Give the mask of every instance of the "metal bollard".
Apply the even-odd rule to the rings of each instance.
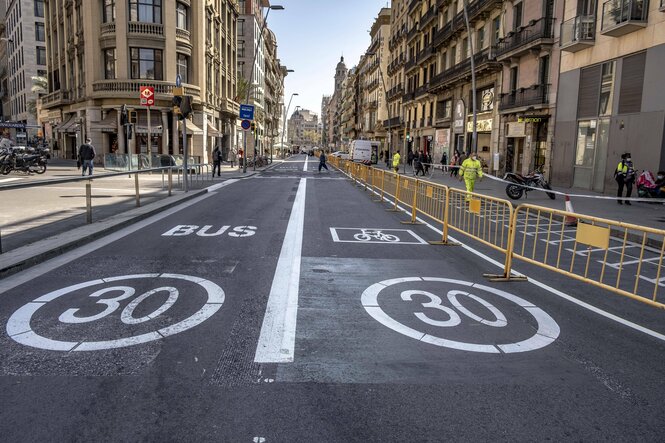
[[[91,225],[92,221],[92,201],[91,182],[89,179],[86,184],[86,223]]]
[[[139,174],[137,173],[135,173],[135,183],[136,203],[136,207],[140,207],[140,199],[139,180]]]
[[[172,194],[172,187],[173,183],[172,176],[172,170],[173,169],[169,168],[168,173],[168,196],[171,196]]]

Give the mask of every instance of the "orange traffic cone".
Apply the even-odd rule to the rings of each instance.
[[[576,217],[570,215],[566,215],[564,221],[564,225],[567,226],[577,226],[578,220]],[[574,210],[569,196],[565,194],[565,211],[567,212],[574,213]]]

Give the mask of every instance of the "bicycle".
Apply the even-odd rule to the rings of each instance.
[[[386,234],[379,230],[363,229],[361,233],[354,234],[354,239],[364,242],[366,241],[370,241],[373,239],[381,241],[390,242],[398,242],[401,240],[397,236],[390,234]]]

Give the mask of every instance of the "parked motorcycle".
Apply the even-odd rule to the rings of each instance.
[[[42,149],[33,153],[23,153],[16,149],[10,148],[0,153],[0,173],[6,175],[13,171],[21,171],[27,173],[33,173],[42,174],[46,172],[48,158],[50,157],[50,151],[47,149]]]
[[[541,170],[537,170],[526,176],[511,172],[506,173],[503,179],[510,182],[512,182],[506,186],[506,193],[508,197],[514,200],[520,199],[524,195],[525,195],[534,188],[542,188],[547,190],[551,190],[549,183],[547,183]],[[550,199],[555,199],[556,194],[552,192],[545,192]]]

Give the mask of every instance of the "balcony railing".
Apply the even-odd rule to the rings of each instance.
[[[383,121],[383,124],[384,128],[391,128],[398,127],[402,126],[403,122],[401,120],[399,116],[397,117],[393,117],[389,119]]]
[[[520,49],[526,50],[535,43],[547,39],[553,39],[553,30],[554,18],[542,18],[531,22],[526,26],[518,29],[511,35],[507,36],[497,43],[496,52],[497,59],[501,59],[505,55],[515,55],[514,53]]]
[[[430,81],[430,90],[445,86],[453,83],[471,73],[470,64],[471,66],[471,59],[469,58],[434,76]],[[486,48],[474,54],[474,59],[477,72],[486,69],[501,69],[501,65],[495,62],[493,52],[494,48]]]
[[[404,102],[413,101],[415,98],[415,92],[411,91],[412,92],[405,92],[403,96],[403,100]]]
[[[417,59],[417,63],[421,63],[429,58],[434,55],[435,55],[434,50],[432,46],[427,46],[427,47],[418,53]]]
[[[435,35],[433,42],[433,46],[436,48],[443,44],[457,32],[465,27],[465,21],[463,12],[459,12],[453,19],[442,26]],[[503,0],[476,0],[469,3],[467,9],[470,22],[471,22],[480,17],[482,18],[484,12],[492,8],[501,6]],[[437,6],[444,6],[441,4]]]
[[[68,91],[59,90],[41,97],[42,106],[47,107],[62,104],[66,104],[70,102],[69,95]]]
[[[185,40],[189,42],[190,38],[190,31],[185,29],[177,28],[176,29],[176,38],[179,39]]]
[[[162,24],[142,22],[128,22],[128,33],[148,35],[162,36],[164,35],[163,26]]]
[[[544,104],[548,104],[548,99],[549,85],[535,85],[529,88],[521,89],[501,96],[499,107],[501,111],[505,110],[517,108]]]
[[[592,15],[584,15],[575,17],[564,22],[561,25],[560,45],[562,50],[570,52],[576,52],[591,46],[595,43],[596,17]]]
[[[422,29],[430,23],[433,19],[437,17],[438,13],[438,9],[436,6],[432,6],[422,17],[420,21],[420,28]]]
[[[601,34],[617,37],[646,27],[648,18],[648,0],[608,0],[603,5],[603,11],[601,27]]]
[[[413,38],[418,34],[418,25],[416,24],[408,31],[407,36],[407,41],[409,41]]]
[[[416,66],[416,59],[415,57],[411,59],[405,62],[405,70],[409,70]]]
[[[419,4],[421,0],[411,0],[410,4],[409,5],[409,12],[413,10]]]
[[[170,82],[150,80],[137,79],[133,80],[102,80],[93,82],[93,93],[125,94],[139,94],[141,86],[152,86],[156,94],[161,94],[172,95],[172,91],[174,84]],[[199,97],[200,93],[200,88],[193,85],[183,85],[185,94]]]
[[[429,83],[426,83],[416,89],[415,93],[415,97],[420,97],[420,96],[428,94],[429,88]]]
[[[110,22],[108,23],[102,23],[100,29],[100,35],[103,37],[115,34],[116,30],[116,23],[114,22]]]
[[[371,92],[377,88],[378,88],[379,84],[379,80],[377,79],[375,79],[367,84],[367,90]]]

